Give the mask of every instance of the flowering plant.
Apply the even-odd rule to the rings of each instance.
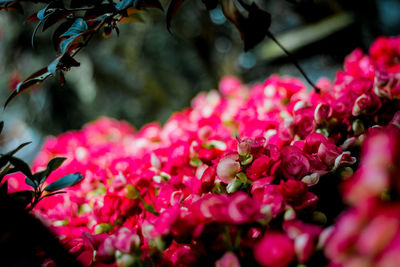
[[[85,126],[82,130],[69,132],[47,140],[32,166],[33,170],[40,170],[54,157],[67,157],[65,163],[47,177],[49,182],[72,171],[82,173],[85,178],[81,183],[67,189],[67,193],[42,200],[32,211],[58,235],[65,246],[85,266],[258,266],[274,267],[301,264],[309,266],[392,266],[399,261],[398,251],[400,232],[399,202],[400,116],[399,38],[381,37],[373,44],[368,55],[357,49],[345,59],[344,70],[338,72],[335,81],[320,80],[317,85],[321,92],[308,91],[302,82],[294,78],[273,76],[258,84],[247,86],[232,76],[221,79],[219,91],[198,94],[190,108],[172,115],[163,127],[153,122],[138,130],[123,122],[102,118]],[[9,191],[24,190],[23,176],[8,176]]]

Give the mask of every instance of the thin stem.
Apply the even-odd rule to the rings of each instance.
[[[321,91],[321,89],[316,86],[307,75],[298,63],[297,60],[294,55],[291,54],[275,37],[272,33],[268,31],[267,36],[279,46],[291,60],[292,62],[295,66],[300,72],[306,80],[314,89],[316,93],[320,93]]]

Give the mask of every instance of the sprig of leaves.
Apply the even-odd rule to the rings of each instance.
[[[65,82],[64,72],[80,65],[73,57],[83,48],[87,46],[92,37],[101,30],[106,38],[114,31],[119,35],[118,23],[127,22],[141,22],[140,11],[150,8],[164,9],[158,0],[121,0],[117,1],[107,0],[93,0],[81,1],[77,0],[65,1],[25,0],[25,2],[43,2],[48,4],[30,17],[27,21],[38,21],[32,36],[32,46],[36,34],[42,25],[42,32],[58,24],[52,36],[54,46],[58,53],[55,59],[47,66],[36,72],[20,83],[5,102],[4,108],[19,94],[34,85],[43,81],[52,76],[57,75],[62,86]],[[312,87],[318,92],[319,90],[311,81],[294,58],[274,37],[269,30],[271,23],[271,15],[257,6],[253,1],[250,5],[246,0],[201,0],[209,11],[220,5],[225,16],[238,30],[244,43],[244,50],[248,51],[261,42],[265,37],[269,37],[282,48]],[[184,3],[184,0],[169,0],[166,18],[168,32],[171,28],[171,21]],[[21,1],[0,0],[0,9],[22,11]]]
[[[31,142],[23,143],[23,144],[5,154],[0,154],[0,200],[10,198],[15,200],[29,211],[35,207],[39,201],[47,197],[58,194],[65,193],[65,191],[58,191],[76,184],[83,180],[83,175],[79,173],[68,174],[62,177],[50,184],[46,185],[46,180],[51,173],[62,165],[62,164],[67,158],[59,157],[54,158],[48,162],[46,169],[34,173],[26,162],[19,158],[13,155],[30,143]],[[25,175],[25,183],[34,189],[32,190],[25,190],[12,193],[8,193],[8,184],[7,180],[1,183],[6,175],[19,172]],[[2,121],[0,123],[0,132],[1,134],[4,124]]]
[[[119,35],[119,30],[117,24],[120,22],[141,22],[139,11],[144,8],[154,8],[163,9],[158,0],[123,0],[116,3],[113,1],[39,1],[42,2],[47,2],[47,5],[29,17],[27,21],[37,21],[37,24],[32,35],[32,45],[34,45],[34,39],[41,26],[43,32],[56,25],[52,38],[54,46],[58,54],[54,60],[47,66],[34,73],[17,85],[15,89],[4,104],[4,108],[18,95],[32,86],[42,82],[48,78],[57,75],[62,85],[65,83],[64,72],[72,68],[81,65],[73,58],[79,51],[86,46],[95,34],[102,30],[105,36],[110,35],[114,30]],[[9,10],[11,6],[17,5],[22,8],[21,1],[12,1],[0,0],[0,10],[3,9]],[[65,2],[70,2],[67,6]]]

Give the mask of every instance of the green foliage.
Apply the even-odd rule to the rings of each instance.
[[[13,155],[30,143],[29,141],[20,145],[16,148],[4,154],[0,154],[0,201],[11,199],[16,201],[22,207],[29,211],[32,210],[37,203],[44,198],[57,194],[66,193],[62,191],[57,191],[76,184],[83,180],[83,175],[79,173],[70,174],[66,175],[52,183],[46,186],[45,187],[45,182],[48,176],[54,171],[59,168],[66,159],[62,157],[56,157],[49,161],[45,170],[40,171],[33,173],[30,167],[26,162],[19,158]],[[1,183],[5,176],[16,172],[20,172],[25,175],[25,183],[30,186],[34,190],[25,190],[12,193],[8,193],[8,184],[7,180]],[[4,123],[0,121],[0,134],[2,130]]]
[[[45,187],[44,190],[48,192],[53,192],[58,190],[63,189],[67,187],[72,186],[80,182],[84,178],[82,174],[78,173],[73,173],[75,174],[69,174],[61,178]]]
[[[57,75],[62,86],[65,81],[63,72],[67,71],[72,67],[77,67],[80,63],[72,58],[83,48],[85,48],[94,35],[101,31],[106,38],[114,31],[119,34],[118,22],[141,22],[142,20],[138,12],[149,8],[164,9],[158,0],[152,0],[88,1],[38,1],[34,0],[16,1],[0,0],[0,9],[22,11],[21,2],[38,2],[47,3],[47,5],[29,17],[27,21],[38,21],[32,35],[32,46],[36,34],[41,26],[43,32],[56,25],[52,38],[53,44],[59,55],[49,65],[36,72],[21,82],[17,86],[5,103],[4,108],[16,96],[32,86],[45,80],[49,77]],[[242,0],[237,1],[231,0],[201,0],[208,10],[214,9],[220,4],[226,17],[234,24],[239,31],[244,42],[244,47],[246,51],[252,48],[264,39],[268,32],[271,21],[269,13],[260,9],[255,3],[247,4]],[[185,0],[169,0],[166,18],[167,29],[170,31],[172,20],[183,4]]]

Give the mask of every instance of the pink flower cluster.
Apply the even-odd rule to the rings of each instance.
[[[275,267],[302,264],[317,266],[328,264],[343,266],[371,266],[379,262],[380,266],[398,261],[400,215],[399,202],[400,191],[399,172],[400,139],[399,135],[400,109],[400,38],[381,37],[373,44],[369,56],[357,49],[346,58],[343,71],[339,71],[334,82],[323,79],[318,82],[321,93],[310,91],[298,79],[273,76],[262,82],[248,87],[233,77],[222,78],[219,90],[200,94],[194,99],[190,108],[172,115],[163,127],[153,122],[138,131],[127,124],[103,117],[85,126],[82,130],[70,132],[47,140],[32,166],[35,171],[43,168],[50,159],[56,156],[67,157],[67,161],[48,178],[49,183],[67,173],[80,172],[86,177],[81,183],[69,189],[67,193],[43,199],[33,211],[57,234],[68,249],[86,266],[133,266],[142,262],[162,266],[258,266]],[[353,207],[341,216],[333,231],[332,224],[337,221],[338,213],[331,210],[329,204],[340,208],[343,203],[328,203],[322,199],[327,195],[337,191],[344,180],[344,199]],[[13,176],[12,190],[22,188],[23,177]],[[359,161],[361,144],[363,152]]]

